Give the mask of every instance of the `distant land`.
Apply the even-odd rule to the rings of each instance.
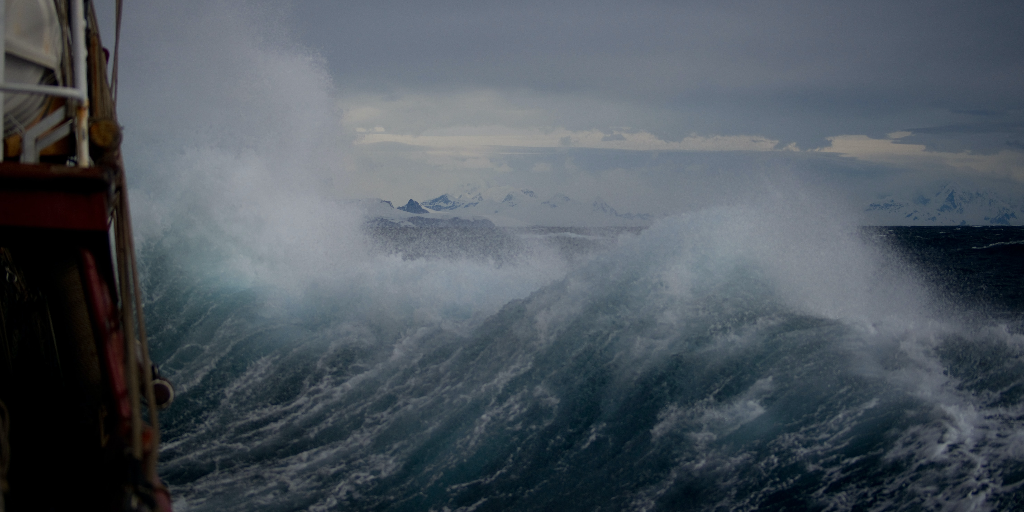
[[[509,191],[499,200],[485,198],[484,193],[457,194],[445,194],[421,202],[411,199],[402,206],[395,207],[391,202],[382,200],[365,201],[368,216],[417,225],[426,225],[424,217],[438,219],[432,225],[450,218],[466,221],[488,222],[501,227],[553,226],[594,227],[643,227],[651,224],[655,219],[651,214],[621,213],[599,198],[589,201],[577,201],[563,194],[542,197],[529,189]]]
[[[507,227],[547,226],[578,227],[646,227],[658,218],[648,213],[620,212],[599,198],[581,202],[562,193],[544,197],[528,189],[501,191],[504,196],[497,199],[476,191],[462,194],[446,193],[431,199],[420,201],[411,199],[397,208],[389,201],[378,199],[361,201],[369,217],[418,226],[454,223],[462,226],[467,222]],[[998,191],[978,191],[956,184],[947,183],[933,187],[928,191],[899,196],[893,195],[882,196],[863,207],[861,223],[865,225],[903,225],[907,226],[950,225],[1024,225],[1024,197],[1009,196]]]
[[[866,224],[876,225],[1024,225],[1024,197],[1008,197],[997,191],[985,191],[973,190],[958,184],[947,184],[930,193],[919,193],[902,197],[887,196],[869,204],[865,210]]]

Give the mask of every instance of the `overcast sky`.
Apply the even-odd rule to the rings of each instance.
[[[266,140],[293,141],[279,150],[294,156],[317,150],[329,157],[309,160],[306,165],[329,168],[340,191],[403,202],[476,187],[526,187],[581,196],[599,195],[621,210],[642,209],[645,202],[663,204],[687,190],[708,189],[721,197],[782,170],[803,180],[848,191],[859,200],[950,179],[1003,189],[1024,184],[1024,2],[902,1],[638,2],[496,2],[182,1],[139,0],[126,3],[121,115],[128,134],[155,137],[157,122],[141,113],[160,94],[157,106],[174,126],[199,125],[197,133],[218,138],[225,131],[242,131],[231,143],[264,146]]]

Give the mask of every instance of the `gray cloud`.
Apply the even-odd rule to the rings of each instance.
[[[671,139],[695,130],[758,134],[812,144],[828,135],[893,130],[892,123],[903,120],[902,126],[955,122],[964,111],[1004,110],[1021,106],[1020,88],[1024,79],[1024,34],[1018,23],[1024,16],[1024,4],[1017,2],[964,3],[951,1],[939,2],[592,2],[584,5],[574,2],[337,2],[318,0],[291,4],[287,15],[293,35],[322,54],[342,91],[397,93],[410,90],[461,90],[479,88],[599,97],[606,101],[667,109],[679,117],[654,128]],[[585,122],[586,112],[577,112],[571,122]]]

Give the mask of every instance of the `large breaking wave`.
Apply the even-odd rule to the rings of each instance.
[[[418,510],[650,509],[837,509],[870,508],[1007,509],[1019,504],[1024,470],[1020,426],[1024,393],[1021,354],[1024,337],[997,321],[978,322],[942,315],[905,267],[851,232],[771,221],[744,209],[721,209],[667,219],[533,291],[504,303],[458,299],[501,293],[521,280],[516,266],[429,259],[406,261],[381,255],[375,265],[419,278],[407,288],[395,288],[387,271],[363,280],[322,284],[285,298],[276,287],[216,287],[203,280],[175,290],[177,279],[155,265],[149,275],[162,297],[152,304],[154,353],[181,388],[181,399],[163,416],[168,438],[162,471],[187,510],[335,508]],[[470,273],[479,289],[438,297],[436,283]]]
[[[227,3],[212,2],[201,10],[150,4],[153,20],[136,20],[142,46],[126,50],[121,105],[142,255],[152,356],[178,387],[178,400],[162,417],[165,442],[161,470],[182,510],[387,509],[391,510],[914,509],[1009,509],[1022,507],[1024,366],[1020,328],[998,318],[974,317],[962,305],[939,299],[904,261],[796,192],[773,192],[747,206],[729,206],[663,219],[645,231],[608,240],[608,249],[568,260],[536,238],[523,238],[515,254],[404,258],[374,249],[358,207],[333,198],[344,183],[344,153],[336,149],[329,82],[315,58],[278,46]],[[187,27],[185,38],[169,28]]]

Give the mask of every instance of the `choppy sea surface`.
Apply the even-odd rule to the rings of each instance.
[[[285,270],[175,234],[149,240],[141,247],[152,355],[179,390],[176,401],[162,416],[161,476],[171,487],[177,510],[1024,510],[1024,227],[893,228],[773,227],[740,212],[715,210],[664,219],[644,230],[500,229],[483,226],[425,228],[369,223],[358,231],[358,247],[303,274],[301,260]]]

